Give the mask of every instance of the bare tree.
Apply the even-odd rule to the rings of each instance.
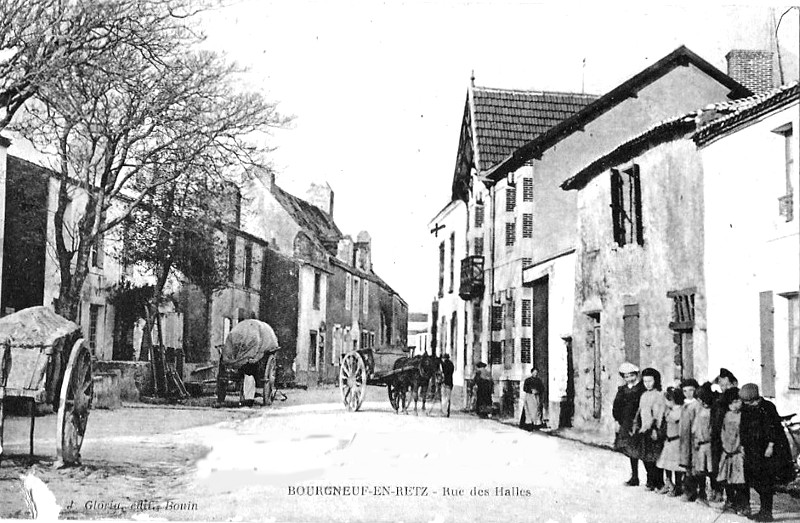
[[[44,89],[73,72],[75,67],[99,66],[102,58],[113,54],[123,45],[137,48],[146,56],[156,61],[166,50],[164,44],[171,45],[158,35],[168,29],[174,37],[188,39],[197,37],[183,22],[201,10],[211,6],[211,0],[0,0],[0,131],[8,125],[17,111],[31,98]]]
[[[266,148],[257,145],[257,135],[286,123],[271,103],[255,92],[242,92],[238,87],[242,70],[214,53],[191,51],[183,27],[160,33],[160,42],[146,49],[157,48],[159,55],[148,54],[136,43],[119,43],[113,52],[94,57],[91,64],[77,63],[49,85],[40,88],[36,97],[25,108],[19,130],[42,151],[53,153],[61,182],[54,219],[56,252],[60,271],[60,295],[56,312],[70,319],[76,318],[82,288],[87,275],[91,249],[104,234],[118,226],[159,189],[204,172],[226,173],[232,166],[262,163]],[[74,228],[70,228],[68,209],[73,215]],[[85,196],[76,199],[76,191]]]

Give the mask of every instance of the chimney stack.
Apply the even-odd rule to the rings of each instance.
[[[356,250],[355,255],[356,256],[355,263],[356,267],[366,272],[371,272],[372,268],[371,263],[371,237],[367,231],[361,231],[357,236],[355,246]]]
[[[731,50],[726,56],[728,67],[728,75],[735,80],[752,91],[754,94],[772,89],[775,85],[773,66],[773,53],[769,51],[759,50]]]
[[[326,213],[333,219],[334,193],[328,183],[320,184],[312,183],[306,193],[306,201]]]

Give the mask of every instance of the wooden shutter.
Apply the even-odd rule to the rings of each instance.
[[[626,360],[638,366],[640,362],[639,308],[638,305],[624,305],[624,344]]]
[[[620,245],[624,245],[625,241],[624,236],[624,219],[622,207],[623,197],[623,184],[621,176],[618,170],[612,168],[611,173],[611,197],[612,219],[614,241]]]
[[[775,386],[775,368],[774,345],[774,310],[773,295],[772,291],[765,291],[760,293],[759,297],[760,301],[760,325],[761,347],[761,382],[762,380],[761,392],[762,396],[771,397],[775,397],[776,393]]]
[[[636,240],[639,245],[643,245],[644,243],[642,215],[642,202],[640,176],[639,166],[635,163],[631,172],[632,176],[631,182],[633,187],[633,192],[635,219],[635,228]]]

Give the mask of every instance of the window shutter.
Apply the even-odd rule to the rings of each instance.
[[[611,203],[614,241],[620,245],[624,245],[624,220],[621,206],[623,199],[622,191],[623,187],[622,179],[618,170],[612,168],[611,173]]]
[[[492,331],[498,331],[502,330],[503,310],[503,306],[492,306],[492,316],[491,321],[492,327]]]
[[[632,180],[634,195],[634,208],[636,223],[636,232],[637,242],[640,246],[644,244],[642,216],[642,204],[639,165],[634,164],[632,172]]]
[[[523,238],[532,238],[533,226],[533,213],[524,213],[523,215],[522,234]]]
[[[525,177],[523,180],[523,202],[533,202],[533,179],[529,177]]]
[[[352,294],[351,296],[352,289],[351,284],[352,286],[352,278],[350,273],[346,273],[345,284],[345,310],[351,310],[351,302]]]
[[[506,212],[513,212],[515,208],[516,204],[516,189],[512,187],[508,187],[505,189],[506,201]]]

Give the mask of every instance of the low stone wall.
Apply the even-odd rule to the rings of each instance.
[[[117,370],[119,373],[119,395],[122,402],[138,402],[141,396],[152,396],[154,392],[153,376],[150,362],[128,361],[113,361],[99,361],[93,362],[93,369],[96,374],[102,374],[106,373],[115,374]]]

